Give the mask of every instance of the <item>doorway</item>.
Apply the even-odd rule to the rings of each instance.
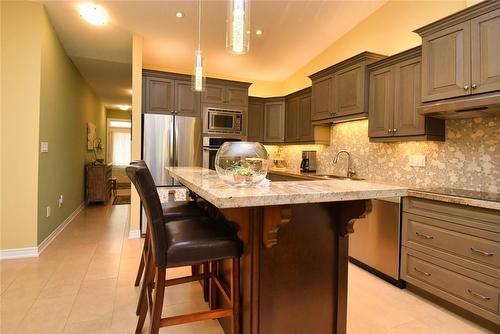
[[[126,175],[125,168],[131,161],[131,120],[107,118],[107,139],[106,160],[110,163],[112,163],[112,174],[116,179],[118,190],[130,189],[130,181]]]

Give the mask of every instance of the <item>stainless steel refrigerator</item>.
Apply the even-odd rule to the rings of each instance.
[[[173,186],[177,184],[173,180],[166,171],[164,167],[177,166],[202,166],[202,152],[201,117],[186,117],[174,115],[152,114],[143,114],[143,150],[142,155],[150,170],[154,179],[156,186]]]
[[[180,186],[168,174],[165,167],[176,166],[202,166],[202,128],[201,117],[186,117],[174,115],[152,114],[143,114],[143,128],[142,137],[143,147],[142,154],[143,160],[147,163],[157,187],[167,187]],[[141,231],[144,235],[146,228],[146,217],[144,211],[141,207]]]

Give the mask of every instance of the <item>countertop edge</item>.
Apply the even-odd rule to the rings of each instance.
[[[450,195],[429,192],[422,190],[409,189],[407,197],[414,197],[426,199],[433,200],[441,201],[450,203],[464,205],[474,207],[496,210],[500,210],[500,203],[485,200],[454,196]]]

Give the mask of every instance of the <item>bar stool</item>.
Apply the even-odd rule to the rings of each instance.
[[[233,334],[239,334],[240,330],[239,267],[239,261],[242,251],[242,244],[233,228],[225,222],[214,221],[207,217],[193,218],[168,222],[164,218],[158,194],[152,178],[145,167],[131,165],[126,168],[127,174],[136,188],[142,201],[148,220],[148,227],[150,231],[150,246],[145,266],[145,279],[142,286],[146,288],[146,293],[140,297],[140,312],[136,330],[137,334],[141,333],[148,310],[151,318],[149,333],[155,334],[159,333],[159,328],[203,320],[231,317],[231,330]],[[165,287],[200,280],[207,278],[213,281],[228,303],[229,307],[194,313],[162,318],[163,303]],[[166,268],[206,263],[223,259],[231,259],[231,266],[230,291],[226,291],[217,273],[211,271],[196,275],[175,279],[166,280]]]
[[[177,220],[187,218],[200,217],[205,216],[204,211],[193,201],[175,201],[173,202],[169,202],[161,203],[163,214],[167,221]],[[140,262],[134,285],[139,286],[141,280],[144,272],[145,261],[150,245],[149,229],[146,225],[146,230],[144,243]],[[130,162],[130,165],[135,165],[145,167],[148,173],[151,174],[147,165],[144,160],[137,160]],[[204,280],[203,284],[204,296],[206,302],[208,299],[208,280]],[[204,272],[208,271],[208,263],[203,264],[203,270]],[[139,315],[140,304],[138,304],[136,314]]]

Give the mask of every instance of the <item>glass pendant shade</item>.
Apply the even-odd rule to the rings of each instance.
[[[249,52],[250,40],[250,0],[229,0],[228,7],[228,11],[226,35],[226,48],[230,50],[232,53],[239,54],[243,54]]]
[[[194,73],[192,77],[192,90],[200,92],[205,90],[205,78],[203,70],[203,58],[202,51],[198,49],[195,53],[194,62]]]

